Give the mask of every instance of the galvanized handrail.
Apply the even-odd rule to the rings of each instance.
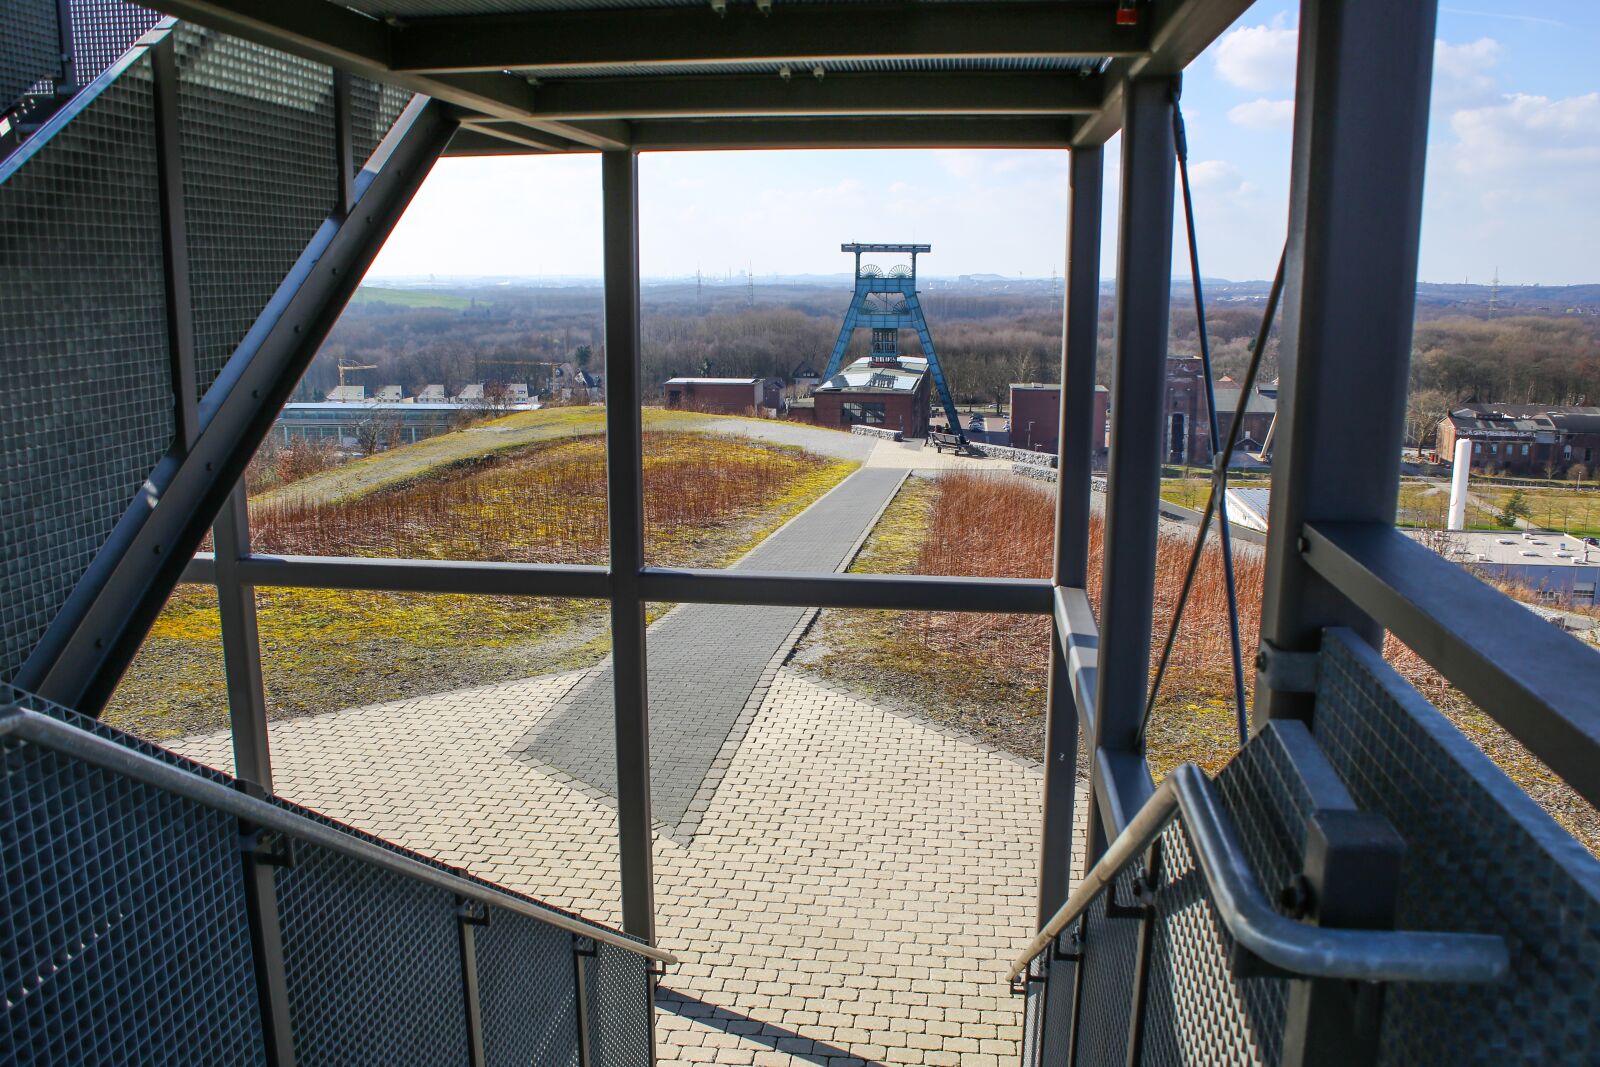
[[[1076,887],[1063,905],[1014,961],[1006,979],[1013,982],[1127,865],[1135,861],[1174,817],[1180,815],[1219,918],[1239,945],[1270,965],[1295,976],[1386,982],[1484,983],[1501,980],[1509,972],[1510,956],[1503,938],[1490,934],[1323,928],[1299,922],[1274,910],[1245,858],[1245,853],[1217,797],[1215,788],[1198,766],[1188,762],[1175,769]]]
[[[622,934],[389,850],[364,839],[244,793],[39,712],[15,705],[0,710],[0,738],[14,737],[179,796],[253,824],[466,898],[529,918],[608,945],[636,953],[663,964],[678,964],[676,955]]]

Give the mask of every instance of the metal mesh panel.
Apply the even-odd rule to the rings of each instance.
[[[1505,937],[1512,954],[1512,972],[1503,984],[1486,986],[1395,984],[1387,989],[1380,1062],[1397,1065],[1424,1062],[1500,1064],[1591,1063],[1600,1042],[1600,865],[1366,645],[1330,630],[1323,644],[1314,725],[1315,735],[1361,808],[1385,815],[1407,842],[1398,924],[1401,928],[1495,933]]]
[[[351,80],[350,114],[353,157],[358,168],[368,160],[399,117],[414,95],[410,91],[354,76]]]
[[[197,390],[204,395],[335,205],[338,193],[331,68],[187,24],[176,30],[179,71],[179,123],[195,340]]]
[[[10,108],[33,84],[59,73],[60,68],[60,43],[56,0],[7,0],[0,22],[0,113]]]
[[[1037,998],[1040,1017],[1037,1022],[1039,1036],[1037,1046],[1026,1042],[1024,1048],[1038,1047],[1041,1065],[1064,1064],[1070,1041],[1078,963],[1069,959],[1054,959],[1049,963],[1048,982],[1031,1001]],[[1066,951],[1069,929],[1057,942]]]
[[[1084,939],[1075,1063],[1086,1067],[1125,1062],[1130,1008],[1132,1000],[1139,922],[1132,918],[1112,918],[1105,915],[1109,894],[1103,893],[1087,910],[1088,920]],[[1131,887],[1134,873],[1130,870],[1119,875],[1115,883],[1116,898],[1125,904],[1132,900]]]
[[[651,1062],[652,1046],[653,987],[647,959],[635,953],[602,943],[596,943],[596,955],[589,961],[586,977],[591,1059],[594,1067],[637,1067]]]
[[[296,844],[294,866],[279,870],[276,879],[289,1002],[298,1062],[303,1065],[377,1063],[422,1067],[467,1061],[467,1042],[455,900],[453,895],[311,845]]]
[[[172,440],[173,411],[165,318],[149,60],[141,59],[49,140],[28,145],[10,175],[0,172],[0,364],[6,368],[6,417],[0,421],[0,586],[8,602],[0,626],[0,680],[14,675]]]
[[[1234,980],[1228,972],[1232,940],[1219,920],[1183,827],[1175,822],[1162,835],[1161,884],[1154,900],[1155,913],[1148,975],[1141,1062],[1148,1065],[1241,1064],[1273,1064],[1278,1063],[1285,1006],[1284,981],[1271,979]]]
[[[254,1064],[263,1062],[257,997],[240,872],[237,828],[232,819],[166,793],[15,740],[4,742],[5,786],[0,792],[0,872],[6,901],[0,916],[0,974],[6,1009],[0,1063],[76,1066],[92,1064]]]
[[[545,1067],[576,1067],[578,1060],[576,981],[572,934],[510,912],[491,909],[488,924],[474,928],[485,1063],[491,1067],[514,1067],[535,1064]]]
[[[70,5],[74,54],[74,74],[78,84],[86,84],[121,58],[137,39],[154,26],[161,16],[157,12],[120,0],[72,0]]]

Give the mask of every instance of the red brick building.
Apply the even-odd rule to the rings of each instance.
[[[753,414],[765,404],[766,382],[761,378],[675,377],[665,382],[665,401],[668,408],[712,413],[742,415]]]
[[[1453,458],[1457,438],[1466,437],[1473,442],[1471,465],[1473,469],[1532,476],[1564,476],[1573,466],[1582,464],[1591,477],[1600,458],[1600,407],[1559,406],[1532,404],[1471,404],[1458,408],[1439,423],[1436,448],[1441,459]]]
[[[1061,385],[1048,383],[1013,383],[1010,387],[1010,442],[1013,447],[1053,453],[1059,453],[1058,439],[1061,396]],[[1106,452],[1109,394],[1105,387],[1096,385],[1094,395],[1090,436],[1094,457],[1103,457]]]
[[[919,357],[861,358],[816,388],[813,392],[815,425],[841,429],[862,425],[900,431],[906,438],[922,438],[927,432],[930,398],[930,381],[925,360]]]

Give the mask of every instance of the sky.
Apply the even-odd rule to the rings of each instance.
[[[851,266],[840,242],[926,242],[934,247],[918,268],[937,276],[981,273],[1044,278],[1063,270],[1068,154],[1062,150],[645,153],[640,159],[641,269],[646,278],[705,276],[843,273]],[[1556,285],[1600,282],[1600,5],[1593,0],[1461,0],[1440,5],[1429,138],[1419,279],[1446,282]],[[1183,92],[1203,275],[1240,280],[1271,277],[1286,225],[1298,3],[1261,0],[1187,70]],[[428,275],[598,276],[601,269],[599,159],[588,156],[441,159],[369,273],[370,278]],[[1114,273],[1119,142],[1108,143],[1103,274]],[[1187,259],[1177,245],[1173,275],[1187,278]]]

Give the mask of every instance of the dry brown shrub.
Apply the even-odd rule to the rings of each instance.
[[[1048,577],[1054,536],[1053,489],[1011,477],[969,472],[949,472],[940,478],[928,532],[918,560],[919,573],[992,577]],[[1173,651],[1172,670],[1195,672],[1230,671],[1225,581],[1220,550],[1213,539],[1204,550]],[[1039,664],[1048,645],[1049,621],[1039,616],[927,614],[923,616],[917,638],[928,647],[953,652],[957,643],[993,649],[1004,663]],[[1162,531],[1158,536],[1154,615],[1161,623],[1152,637],[1152,663],[1159,651],[1180,593],[1193,538]],[[1235,553],[1235,581],[1239,599],[1242,647],[1255,648],[1264,570],[1260,553]],[[1098,612],[1103,526],[1099,514],[1091,516],[1088,594]]]
[[[472,465],[348,501],[333,503],[281,498],[251,507],[252,539],[257,552],[434,559],[486,559],[540,563],[595,563],[605,559],[607,537],[604,439],[594,435],[531,450],[485,457]],[[645,514],[650,545],[659,549],[715,534],[719,527],[742,521],[776,490],[822,466],[825,461],[806,453],[695,434],[650,432],[644,435]]]

